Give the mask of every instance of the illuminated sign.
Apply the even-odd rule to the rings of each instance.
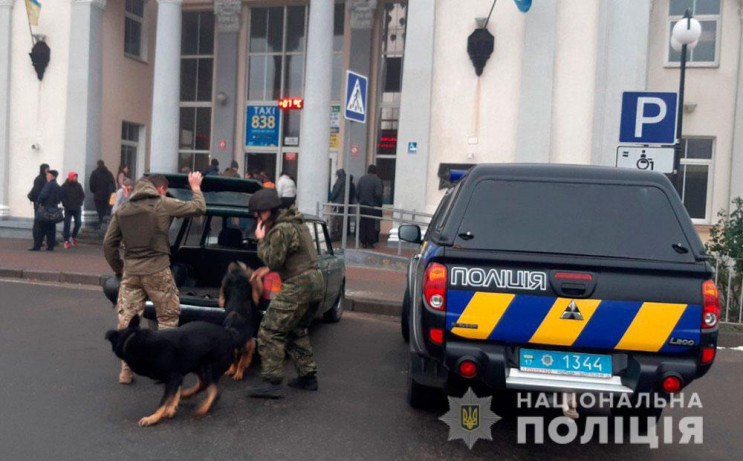
[[[303,108],[303,98],[283,98],[278,101],[278,106],[282,109],[298,109],[298,110]]]

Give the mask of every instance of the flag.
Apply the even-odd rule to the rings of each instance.
[[[41,7],[41,4],[39,0],[25,0],[26,7],[29,23],[31,25],[38,25],[38,21]]]
[[[518,9],[522,12],[524,13],[528,12],[531,6],[532,2],[531,0],[514,0]]]

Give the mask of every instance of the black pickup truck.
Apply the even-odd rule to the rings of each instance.
[[[494,410],[504,416],[513,416],[518,392],[555,392],[600,393],[637,399],[640,392],[666,399],[709,371],[716,352],[720,300],[702,244],[671,182],[660,173],[585,166],[535,165],[477,165],[446,192],[423,238],[417,226],[400,226],[401,239],[421,244],[420,252],[410,261],[403,313],[403,334],[409,341],[408,401],[415,407],[426,406],[439,390],[478,384],[492,390]],[[661,411],[636,405],[634,412],[658,417]]]

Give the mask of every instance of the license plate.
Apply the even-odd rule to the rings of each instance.
[[[608,355],[577,353],[528,349],[520,349],[520,370],[539,373],[610,378],[612,374],[612,357]]]

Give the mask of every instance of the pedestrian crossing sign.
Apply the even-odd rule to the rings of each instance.
[[[368,81],[367,77],[347,70],[346,87],[346,98],[344,115],[346,119],[365,124],[366,120],[367,95]]]

